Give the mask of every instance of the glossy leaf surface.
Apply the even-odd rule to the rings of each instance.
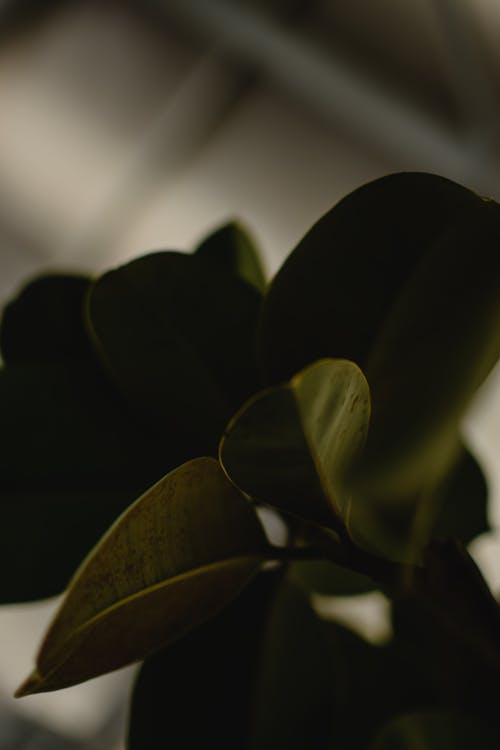
[[[173,435],[189,457],[215,452],[219,437],[232,412],[256,389],[255,326],[261,297],[256,291],[229,271],[221,270],[218,263],[210,264],[196,256],[164,251],[145,256],[103,276],[92,287],[88,302],[89,328],[96,346],[112,378],[136,411],[155,433]]]
[[[349,510],[348,497],[342,487],[344,474],[363,446],[367,431],[370,409],[368,387],[361,371],[353,363],[341,360],[321,360],[293,377],[289,383],[264,391],[249,401],[230,423],[220,446],[221,461],[230,478],[245,492],[259,500],[306,519],[329,525],[335,525],[335,518],[346,516]]]
[[[115,523],[77,571],[42,645],[35,670],[17,693],[22,695],[69,686],[140,659],[190,630],[223,606],[238,593],[260,566],[266,539],[253,509],[246,500],[228,481],[214,458],[200,458],[186,463],[162,479],[133,504]]]
[[[239,223],[231,222],[217,230],[203,241],[196,250],[198,257],[205,259],[211,264],[220,264],[221,268],[231,270],[242,279],[255,287],[258,291],[263,292],[266,286],[265,274],[260,260],[259,253],[253,240],[248,233]]]

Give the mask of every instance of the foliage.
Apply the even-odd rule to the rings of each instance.
[[[39,652],[35,669],[18,691],[18,696],[66,687],[144,658],[131,699],[129,750],[158,747],[158,736],[174,746],[213,744],[223,748],[325,748],[387,750],[412,747],[437,748],[498,745],[500,729],[493,688],[500,676],[500,609],[464,546],[486,529],[487,488],[479,465],[461,442],[460,422],[472,396],[500,357],[500,206],[444,178],[416,172],[384,177],[354,191],[311,228],[267,287],[256,247],[243,228],[231,224],[212,235],[192,253],[160,252],[144,256],[95,280],[60,274],[33,280],[5,309],[1,330],[0,402],[3,413],[1,495],[1,602],[25,601],[59,593],[79,563]],[[393,638],[377,647],[316,613],[312,593],[354,596],[377,588],[392,601]],[[263,506],[280,518],[288,531],[285,545],[272,545],[259,516]]]

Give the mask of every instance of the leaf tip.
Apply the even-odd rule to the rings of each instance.
[[[43,681],[37,669],[35,669],[21,685],[17,689],[14,694],[14,698],[19,698],[27,696],[35,693],[40,692],[41,686]]]

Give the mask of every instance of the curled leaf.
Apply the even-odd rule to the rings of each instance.
[[[220,446],[221,462],[232,481],[245,492],[257,499],[305,519],[331,526],[349,514],[349,498],[343,486],[343,476],[363,447],[368,427],[370,407],[368,386],[362,373],[353,362],[326,359],[317,362],[296,375],[287,383],[261,392],[247,403],[229,424]]]

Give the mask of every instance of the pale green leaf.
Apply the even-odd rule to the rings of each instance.
[[[163,478],[134,503],[114,524],[78,570],[50,627],[40,650],[35,671],[19,689],[18,696],[62,688],[118,668],[140,659],[193,628],[222,607],[236,595],[258,569],[265,545],[265,537],[254,510],[243,495],[228,481],[218,463],[213,458],[199,458],[186,463]]]
[[[245,492],[261,501],[303,518],[331,526],[338,517],[346,518],[349,512],[349,498],[343,487],[344,474],[363,448],[368,426],[370,407],[368,386],[362,372],[354,363],[344,360],[325,359],[317,362],[301,371],[286,384],[265,390],[248,402],[229,424],[220,446],[221,461],[230,478]]]

